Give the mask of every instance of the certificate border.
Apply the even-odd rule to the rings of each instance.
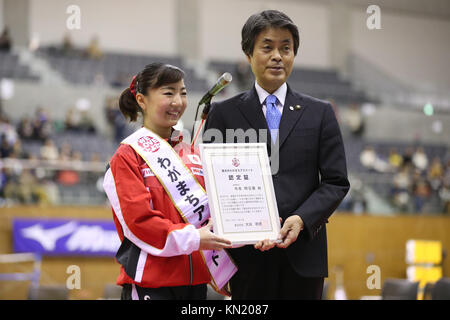
[[[262,180],[264,189],[263,191],[266,195],[265,199],[267,208],[270,210],[270,204],[267,195],[267,191],[271,190],[268,188],[266,180],[263,175]],[[218,226],[221,234],[225,235],[224,236],[232,234],[239,234],[243,232],[225,232],[221,218],[217,221],[221,223]],[[248,231],[244,233],[263,233],[272,232],[274,227],[272,223],[272,219],[269,219],[270,225],[270,230],[260,231]],[[256,155],[260,167],[262,168],[263,164],[261,162],[260,156],[260,152],[255,151],[252,151],[245,154],[248,155]],[[208,160],[212,160],[211,158],[214,156],[221,156],[219,155],[229,156],[233,154],[229,153],[222,153],[219,150],[217,153],[213,153],[213,151],[209,154],[210,158]],[[214,189],[218,190],[217,189],[217,182],[214,174],[213,176],[214,184]],[[217,204],[219,201],[217,192],[214,192],[215,200]],[[213,167],[212,163],[209,164]]]
[[[208,195],[210,211],[213,221],[214,233],[221,237],[227,238],[235,245],[252,244],[265,239],[276,240],[279,234],[280,228],[279,216],[273,184],[267,151],[265,143],[245,143],[225,144],[200,144],[199,148],[204,170],[205,184]],[[236,153],[240,156],[250,153],[257,154],[260,166],[262,170],[262,177],[269,215],[271,230],[267,231],[229,232],[225,233],[223,229],[222,220],[220,213],[219,199],[216,187],[215,176],[212,169],[212,158],[218,152],[227,155]]]

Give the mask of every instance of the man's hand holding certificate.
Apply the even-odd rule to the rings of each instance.
[[[257,242],[253,247],[261,251],[266,251],[271,249],[276,246],[280,248],[287,248],[291,244],[296,241],[300,231],[304,229],[304,224],[301,218],[297,215],[293,215],[286,220],[282,227],[280,231],[280,235],[276,241],[266,239],[262,241]],[[281,217],[280,220],[281,223]]]

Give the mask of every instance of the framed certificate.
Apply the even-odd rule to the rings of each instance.
[[[233,245],[252,244],[265,239],[276,240],[279,234],[280,228],[279,216],[272,179],[268,156],[265,143],[238,143],[234,144],[199,144],[210,210],[213,221],[214,233],[231,241]]]

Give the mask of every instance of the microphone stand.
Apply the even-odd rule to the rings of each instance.
[[[193,148],[197,140],[198,136],[202,129],[204,123],[209,113],[211,105],[211,101],[209,100],[205,102],[205,106],[202,113],[201,118],[202,119],[200,124],[194,137],[194,134],[191,143],[191,147]],[[192,133],[194,133],[195,123],[198,115],[198,111],[200,106],[200,103],[197,108],[196,114],[194,120],[194,121],[192,129]]]
[[[232,81],[232,75],[226,71],[219,79],[216,83],[201,99],[198,104],[192,128],[192,134],[194,134],[195,124],[200,106],[203,104],[205,105],[202,112],[201,116],[202,120],[196,134],[195,134],[194,138],[191,142],[191,148],[193,148],[200,132],[207,117],[211,106],[211,99],[226,86]]]

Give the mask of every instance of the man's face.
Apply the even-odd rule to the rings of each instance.
[[[257,81],[260,86],[270,93],[275,91],[286,81],[292,70],[294,59],[294,44],[291,32],[285,28],[267,28],[260,32],[256,39],[252,55],[247,57]]]

